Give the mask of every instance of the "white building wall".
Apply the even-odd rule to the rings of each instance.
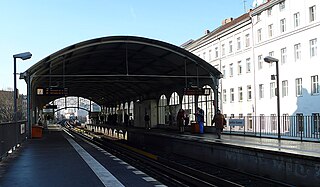
[[[224,114],[237,116],[242,113],[245,116],[249,114],[258,116],[262,114],[266,116],[277,113],[276,96],[270,98],[270,83],[274,82],[276,86],[276,80],[271,80],[271,75],[276,73],[276,67],[274,63],[272,67],[268,63],[263,62],[263,58],[270,55],[273,50],[273,57],[279,59],[280,95],[281,115],[285,114],[292,115],[296,113],[302,113],[309,116],[313,113],[320,113],[320,94],[311,95],[311,76],[317,75],[320,82],[320,54],[319,50],[320,38],[320,0],[285,0],[285,10],[280,11],[279,3],[284,0],[271,0],[271,1],[258,7],[250,12],[251,17],[244,22],[240,22],[231,28],[227,28],[221,32],[214,35],[203,37],[185,48],[207,61],[223,73],[226,76],[220,80],[220,107]],[[310,39],[317,39],[317,56],[310,57]],[[303,95],[297,97],[295,80],[302,77]],[[294,45],[299,43],[301,44],[301,61],[295,61],[294,50]],[[316,7],[316,20],[311,23],[310,20],[309,9],[312,5]],[[282,81],[288,80],[288,96],[282,97]],[[294,14],[298,12],[300,15],[300,26],[295,28],[294,25]],[[286,47],[286,63],[282,64],[281,59],[281,49]],[[264,84],[264,98],[259,99],[259,84]],[[280,20],[285,18],[285,32],[280,32]],[[246,34],[250,34],[250,46],[245,48],[245,38]],[[247,72],[246,65],[246,59],[250,58],[251,64],[251,72]],[[251,85],[252,95],[252,99],[248,101],[247,86]],[[237,65],[240,60],[242,64],[242,74],[238,75]],[[243,96],[243,100],[239,102],[239,96],[238,87],[242,87]],[[234,88],[234,102],[230,102],[230,88]],[[237,51],[237,38],[241,37],[241,50]],[[227,97],[226,102],[222,101],[223,89],[226,89]],[[261,55],[263,68],[259,69],[258,55]],[[229,54],[229,41],[232,41],[233,48],[233,52]],[[272,24],[273,35],[269,36],[268,26]],[[215,48],[218,47],[219,53],[219,57],[215,58]],[[233,64],[233,76],[230,76],[230,64]],[[224,43],[225,49],[225,55],[222,55],[222,51],[221,47]],[[258,39],[258,30],[261,29],[261,40]],[[272,14],[268,16],[268,9],[272,7]],[[211,59],[209,59],[209,52],[211,49]],[[258,21],[258,14],[261,19]]]
[[[285,114],[292,115],[296,113],[302,113],[305,115],[310,115],[313,113],[320,113],[320,106],[317,104],[320,100],[319,94],[311,96],[311,76],[317,75],[320,76],[320,71],[319,54],[314,57],[310,57],[310,39],[320,38],[320,30],[319,19],[311,23],[309,21],[309,7],[316,5],[316,8],[320,8],[320,1],[290,1],[288,0],[284,2],[286,6],[284,10],[280,12],[279,5],[274,5],[272,8],[272,16],[267,16],[267,10],[261,11],[261,21],[257,23],[257,16],[253,16],[254,29],[256,43],[255,48],[255,58],[258,59],[258,55],[262,55],[262,57],[268,56],[270,51],[274,51],[274,57],[279,59],[280,97],[281,115]],[[256,78],[257,82],[255,87],[258,88],[260,83],[265,85],[265,97],[262,99],[257,99],[257,115],[263,114],[268,115],[276,113],[276,97],[270,98],[270,82],[276,82],[270,79],[271,74],[275,74],[275,64],[272,66],[264,62],[262,70],[257,70]],[[303,95],[298,97],[296,95],[296,90],[295,80],[302,77]],[[301,45],[301,61],[295,61],[294,52],[294,45],[300,43]],[[282,88],[282,81],[288,80],[288,96],[283,97]],[[294,26],[294,14],[298,12],[300,15],[300,26],[296,28]],[[284,65],[281,61],[281,49],[286,48],[287,61]],[[286,31],[282,33],[280,31],[280,20],[286,18]],[[268,31],[268,25],[274,24],[273,31],[274,29],[273,36],[269,38]],[[262,41],[258,42],[257,30],[262,28]],[[317,10],[317,15],[319,14]]]

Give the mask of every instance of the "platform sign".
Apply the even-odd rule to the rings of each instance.
[[[57,109],[57,105],[46,105],[42,107],[44,108],[42,109]]]
[[[68,94],[68,88],[67,88],[52,87],[48,88],[47,88],[43,91],[45,91],[45,95],[52,96],[67,96]]]
[[[190,87],[188,88],[184,88],[184,95],[210,95],[210,88],[202,88],[194,87]]]
[[[244,126],[245,124],[245,123],[244,119],[230,119],[228,120],[229,122],[229,126]]]
[[[68,88],[52,87],[48,87],[50,88],[37,88],[36,93],[39,96],[66,96],[70,93],[68,93]]]
[[[44,89],[42,88],[37,88],[37,89],[36,93],[37,91],[37,95],[44,95]]]

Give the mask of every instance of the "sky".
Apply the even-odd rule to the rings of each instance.
[[[17,73],[22,73],[36,63],[59,50],[74,44],[91,39],[110,36],[124,35],[125,36],[139,36],[163,41],[178,46],[191,39],[197,39],[204,35],[205,30],[213,30],[221,25],[222,20],[231,17],[235,18],[245,13],[245,10],[252,8],[252,0],[245,0],[245,7],[244,0],[30,0],[26,1],[20,0],[0,0],[0,89],[7,90],[13,88],[14,81],[13,70],[14,72],[13,55],[28,51],[32,53],[32,58],[28,60],[17,59]],[[27,94],[26,83],[17,76],[17,86],[20,94]]]

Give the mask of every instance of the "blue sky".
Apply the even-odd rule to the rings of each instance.
[[[243,0],[141,0],[50,0],[31,0],[27,1],[17,0],[0,0],[0,7],[0,89],[4,89],[13,88],[13,60],[12,55],[23,52],[30,51],[33,55],[31,59],[24,61],[17,59],[17,72],[23,72],[36,63],[51,54],[63,48],[76,43],[90,39],[108,36],[123,35],[129,35],[145,37],[164,41],[178,46],[190,39],[196,39],[202,36],[207,28],[211,31],[221,25],[221,21],[226,18],[231,17],[235,18],[245,13]],[[17,83],[20,93],[26,94],[26,83],[18,79]],[[252,8],[252,0],[246,0],[246,9]]]

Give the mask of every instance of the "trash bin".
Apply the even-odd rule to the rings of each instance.
[[[42,138],[42,132],[43,128],[40,126],[32,126],[32,138]]]
[[[192,123],[191,121],[191,133],[200,133],[199,123],[198,125],[198,123],[193,121]]]

